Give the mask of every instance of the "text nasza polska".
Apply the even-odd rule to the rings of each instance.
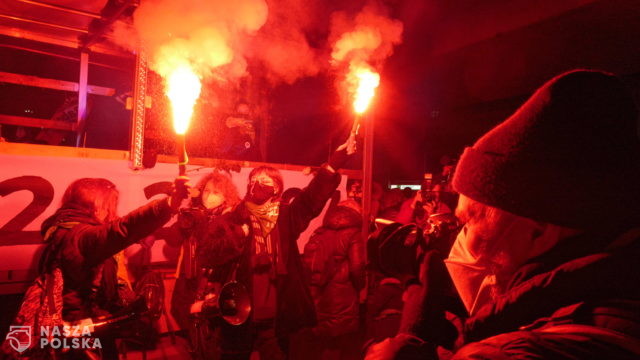
[[[91,338],[90,326],[70,325],[47,327],[49,326],[42,326],[40,330],[40,347],[50,346],[55,349],[69,348],[74,349],[102,348],[101,343],[99,338]]]

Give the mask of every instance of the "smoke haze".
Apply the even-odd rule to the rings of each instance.
[[[346,66],[355,61],[363,61],[379,69],[384,60],[393,53],[393,47],[401,42],[402,22],[389,18],[383,6],[373,4],[367,5],[357,14],[352,11],[333,11],[324,0],[143,0],[133,16],[132,25],[121,22],[115,24],[113,34],[119,44],[133,51],[137,49],[138,41],[142,42],[147,53],[151,69],[165,77],[171,69],[184,62],[189,63],[202,78],[212,78],[224,81],[234,81],[247,74],[248,67],[255,68],[273,84],[282,82],[291,83],[302,77],[313,76],[330,68]],[[310,36],[315,40],[311,45]]]

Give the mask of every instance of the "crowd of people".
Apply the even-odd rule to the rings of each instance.
[[[193,359],[250,359],[255,352],[263,359],[637,359],[640,355],[640,265],[640,147],[637,106],[619,78],[601,71],[577,70],[557,76],[543,85],[510,117],[465,149],[454,171],[448,162],[441,177],[423,183],[419,191],[374,188],[369,238],[362,236],[361,194],[356,187],[349,189],[348,198],[331,206],[301,252],[297,240],[333,195],[341,180],[338,171],[356,149],[351,141],[340,147],[318,171],[305,189],[283,200],[284,181],[278,170],[265,166],[252,169],[242,199],[226,174],[213,172],[191,189],[182,178],[176,179],[171,197],[150,203],[120,218],[115,213],[118,195],[114,185],[106,179],[79,179],[67,189],[60,209],[41,226],[47,247],[41,261],[43,273],[59,267],[64,279],[62,318],[69,322],[115,313],[136,297],[121,270],[120,251],[164,225],[174,214],[179,219],[172,228],[180,254],[170,312],[186,335]],[[118,357],[115,346],[107,340],[101,355],[106,359]],[[61,356],[81,358],[72,351]],[[112,333],[102,335],[108,340],[118,337]]]

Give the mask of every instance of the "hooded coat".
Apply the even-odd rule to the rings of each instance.
[[[308,281],[315,304],[318,318],[318,325],[312,329],[315,335],[333,337],[358,331],[359,322],[359,291],[364,287],[365,277],[365,263],[364,246],[361,234],[361,215],[356,211],[346,206],[337,206],[327,212],[322,227],[317,229],[305,247],[303,258],[305,269],[309,275]]]

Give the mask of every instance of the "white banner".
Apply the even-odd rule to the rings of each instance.
[[[140,171],[131,171],[126,160],[114,160],[67,157],[31,156],[0,153],[0,294],[18,292],[34,277],[42,241],[39,233],[42,222],[58,209],[64,191],[72,181],[84,177],[105,178],[115,183],[120,193],[119,214],[123,215],[158,196],[164,182],[171,182],[177,175],[177,164],[158,163],[154,168]],[[170,246],[157,235],[151,253],[151,262],[173,264],[179,250]],[[306,175],[299,171],[281,170],[285,184],[285,190],[291,188],[304,188],[311,179],[311,175]],[[246,190],[247,178],[251,168],[242,168],[240,173],[231,172],[232,179],[242,198]],[[188,166],[188,175],[191,179],[191,183],[195,185],[201,177],[209,173],[213,169],[197,166]],[[321,225],[322,215],[313,221],[298,242],[301,250],[312,232]],[[127,256],[135,256],[140,245],[131,245],[127,252]],[[345,193],[346,177],[344,176],[339,189],[342,198]]]

